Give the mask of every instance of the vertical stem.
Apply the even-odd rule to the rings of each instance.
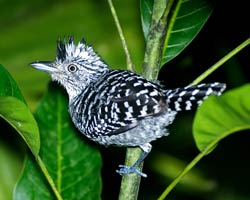
[[[127,175],[123,175],[121,185],[119,197],[119,200],[133,200],[137,199],[138,195],[141,177],[139,175],[135,174],[125,174]],[[133,165],[140,156],[141,152],[142,151],[138,148],[127,148],[126,158],[125,165],[129,166]],[[142,170],[142,163],[140,166],[140,170]]]
[[[156,0],[154,3],[154,8],[153,8],[151,24],[147,41],[145,54],[143,63],[142,76],[148,79],[153,80],[157,79],[158,74],[161,61],[162,57],[162,48],[164,44],[164,40],[166,33],[167,22],[167,18],[170,8],[175,0]],[[122,176],[122,180],[119,197],[119,200],[133,200],[137,199],[141,177],[135,174],[127,174]],[[127,151],[125,164],[129,166],[133,165],[140,156],[141,152],[140,148],[128,148]],[[140,164],[140,170],[142,170],[143,163]]]
[[[151,24],[147,40],[146,48],[144,58],[142,72],[142,76],[150,80],[156,80],[159,72],[162,56],[162,51],[164,44],[166,34],[167,26],[167,18],[171,7],[172,7],[174,0],[167,0],[169,1],[163,0],[156,0],[154,4],[153,12],[152,17]],[[164,10],[161,9],[164,8]]]

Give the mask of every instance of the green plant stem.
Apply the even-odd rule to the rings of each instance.
[[[162,51],[165,40],[167,25],[167,21],[169,12],[171,7],[172,7],[174,0],[164,1],[166,0],[158,0],[154,2],[154,4],[150,28],[149,33],[147,38],[147,42],[145,52],[143,64],[142,69],[142,76],[150,80],[156,80],[158,75],[161,63],[162,57]]]
[[[152,18],[149,33],[147,40],[146,49],[143,63],[142,76],[148,79],[153,80],[157,79],[158,74],[160,66],[162,55],[162,48],[164,44],[164,40],[166,33],[167,21],[167,17],[174,0],[164,1],[166,0],[159,0],[154,2],[154,6],[152,14]],[[132,200],[137,199],[139,188],[141,177],[135,174],[128,174],[123,176],[121,186],[120,194],[119,196],[119,200]],[[139,148],[128,148],[127,151],[125,164],[130,166],[140,157],[141,151]],[[140,164],[140,170],[142,170],[143,163]]]
[[[137,199],[138,195],[141,177],[136,174],[128,174],[122,176],[121,188],[120,189],[119,200],[133,200]],[[141,149],[139,148],[127,148],[125,165],[130,166],[134,164],[139,157],[141,153]],[[143,164],[141,163],[140,167],[139,165],[139,170],[143,170],[142,169]]]
[[[238,53],[248,45],[250,44],[250,38],[249,38],[246,40],[230,52],[213,65],[207,70],[194,80],[191,84],[191,85],[195,85],[199,83],[205,79],[207,77],[221,66],[227,61],[231,58],[236,54]]]
[[[37,156],[36,158],[37,162],[43,173],[49,184],[57,199],[58,200],[63,200],[62,196],[61,196],[56,187],[53,181],[53,180],[50,175],[45,165],[40,157],[41,156]]]
[[[119,34],[123,47],[123,48],[125,52],[127,65],[127,69],[131,71],[135,72],[135,68],[130,55],[123,32],[121,26],[119,22],[118,15],[117,17],[116,11],[112,2],[112,0],[107,0],[113,17],[114,19],[115,24],[117,28]]]

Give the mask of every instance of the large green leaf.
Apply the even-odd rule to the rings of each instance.
[[[214,148],[219,141],[231,134],[243,130],[250,129],[250,85],[248,84],[241,87],[227,92],[220,97],[211,97],[203,103],[203,104],[198,110],[195,117],[193,127],[193,131],[196,144],[200,151],[204,151],[205,150],[207,154]]]
[[[178,0],[176,4],[169,17],[166,35],[163,51],[162,65],[168,62],[175,57],[188,46],[188,45],[195,37],[201,29],[205,23],[212,12],[212,7],[209,0],[191,0],[193,1]],[[141,0],[141,11],[142,25],[145,38],[147,37],[149,30],[152,13],[154,4],[153,0]]]
[[[39,152],[40,144],[39,131],[35,120],[32,114],[27,106],[19,88],[14,80],[8,72],[0,64],[0,117],[9,123],[20,135],[24,140],[34,155],[37,156]]]
[[[64,199],[100,199],[101,187],[100,169],[101,167],[101,158],[99,153],[94,145],[85,142],[83,137],[82,139],[72,124],[67,111],[68,104],[66,96],[58,86],[51,85],[47,94],[43,99],[38,108],[35,115],[39,124],[41,136],[41,148],[40,155],[54,181],[59,192]],[[28,157],[23,174],[16,188],[14,196],[14,200],[33,199],[55,199],[48,185],[36,163],[32,159],[31,157]]]

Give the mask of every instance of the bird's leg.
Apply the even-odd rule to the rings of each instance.
[[[142,153],[138,159],[132,166],[120,165],[119,164],[120,169],[118,170],[116,170],[116,172],[122,175],[123,174],[129,174],[134,173],[139,175],[143,177],[147,177],[147,175],[139,170],[137,169],[140,164],[146,157],[149,153],[151,151],[152,147],[149,143],[147,143],[143,145],[140,145],[141,150],[142,148]]]

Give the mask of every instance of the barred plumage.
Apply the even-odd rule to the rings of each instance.
[[[127,173],[136,173],[146,177],[145,174],[137,170],[137,166],[146,156],[150,152],[151,148],[150,142],[160,137],[168,135],[165,127],[172,123],[178,111],[185,110],[189,110],[197,106],[207,97],[212,94],[216,95],[220,95],[225,88],[225,84],[217,83],[203,84],[170,90],[165,90],[158,84],[151,82],[132,72],[119,70],[111,70],[108,66],[94,51],[90,46],[85,45],[84,39],[78,45],[74,45],[72,36],[67,43],[59,40],[57,48],[57,56],[55,62],[35,62],[30,65],[36,68],[47,72],[52,75],[52,79],[57,81],[65,87],[69,96],[69,112],[73,122],[78,129],[86,136],[90,139],[106,146],[111,145],[131,147],[139,146],[143,151],[142,156],[132,167],[122,166],[118,173],[122,174]]]

